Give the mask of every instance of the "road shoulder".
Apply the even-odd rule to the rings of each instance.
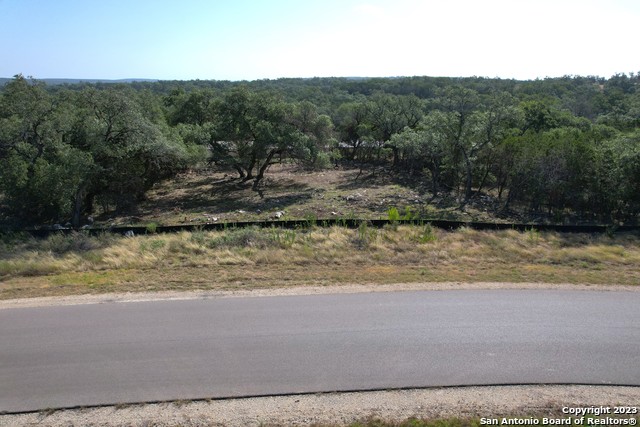
[[[464,283],[460,282],[444,282],[442,283],[403,283],[379,285],[375,284],[353,284],[322,286],[308,286],[273,288],[256,288],[248,290],[210,291],[167,291],[143,293],[125,293],[91,294],[56,297],[43,297],[0,300],[0,309],[91,304],[118,303],[153,301],[187,300],[220,298],[284,296],[334,294],[348,294],[378,292],[463,290],[490,290],[495,289],[534,290],[560,290],[583,291],[640,292],[640,286],[606,285],[529,283],[491,282]]]
[[[562,407],[615,406],[636,406],[640,400],[640,387],[587,386],[583,385],[536,385],[532,386],[499,386],[400,390],[351,393],[333,393],[186,402],[173,402],[133,405],[122,405],[11,415],[0,415],[0,426],[13,426],[36,425],[56,427],[93,425],[108,426],[193,426],[214,425],[230,427],[273,425],[343,425],[365,419],[374,418],[389,421],[401,421],[411,417],[430,419],[457,417],[463,418],[515,416],[563,416]]]

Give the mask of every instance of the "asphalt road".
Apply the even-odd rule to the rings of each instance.
[[[0,310],[0,413],[103,404],[292,393],[436,386],[553,383],[640,385],[640,292],[608,292],[515,290],[461,291],[463,290],[248,298],[98,304]]]

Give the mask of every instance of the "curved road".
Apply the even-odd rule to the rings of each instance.
[[[0,412],[16,412],[77,406],[201,398],[413,387],[531,383],[563,383],[640,385],[640,292],[607,292],[520,290],[466,291],[462,290],[301,296],[237,298],[82,305],[0,310]]]

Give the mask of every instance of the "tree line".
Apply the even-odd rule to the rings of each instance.
[[[569,76],[561,78],[527,81],[475,78],[440,78],[418,77],[377,79],[324,78],[263,80],[254,82],[180,81],[60,85],[52,86],[18,75],[0,89],[0,202],[7,216],[24,223],[70,220],[75,225],[97,208],[123,210],[134,207],[154,184],[202,163],[234,169],[240,179],[260,191],[270,164],[294,161],[308,168],[328,168],[343,162],[386,165],[391,172],[428,180],[431,195],[456,194],[463,206],[482,194],[493,194],[502,211],[542,212],[559,216],[569,211],[584,218],[601,221],[637,221],[640,208],[640,75],[619,74],[609,78]]]

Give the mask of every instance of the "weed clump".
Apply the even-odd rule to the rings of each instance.
[[[140,250],[143,252],[148,251],[152,252],[156,252],[160,250],[166,246],[166,241],[163,239],[153,239],[155,240],[141,241],[140,244]]]
[[[151,222],[147,224],[145,228],[147,233],[148,234],[155,234],[157,231],[158,224],[154,222]]]
[[[540,240],[540,232],[536,229],[533,227],[526,229],[526,232],[528,241],[532,244],[537,244]]]
[[[296,240],[297,234],[295,230],[272,229],[271,234],[271,238],[276,245],[284,249],[288,249],[292,247]]]
[[[192,232],[189,238],[190,241],[200,246],[208,246],[209,240],[206,233],[200,229],[197,230]]]
[[[436,241],[437,240],[437,236],[435,231],[431,224],[432,223],[428,223],[414,236],[413,240],[419,243],[424,244]]]
[[[117,237],[105,233],[98,236],[92,236],[85,232],[74,231],[68,234],[56,233],[51,235],[44,240],[38,241],[34,239],[30,241],[32,249],[40,251],[49,252],[53,254],[60,255],[76,252],[86,252],[104,248],[112,244],[116,241]]]
[[[249,228],[233,229],[229,229],[220,236],[211,240],[208,245],[210,248],[257,248],[262,249],[273,246],[275,242],[274,238],[268,233],[266,233],[258,227],[247,227]]]
[[[388,219],[392,224],[401,219],[400,213],[396,207],[392,207],[388,209],[387,214]]]
[[[361,221],[356,232],[356,236],[354,240],[354,244],[357,248],[362,249],[369,247],[371,243],[377,239],[378,234],[376,229],[370,227],[367,221]]]

